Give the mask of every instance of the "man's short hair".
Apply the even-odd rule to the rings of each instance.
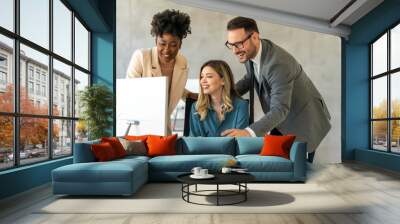
[[[244,29],[246,33],[255,32],[259,33],[259,32],[256,21],[250,18],[242,17],[238,16],[240,17],[236,17],[230,20],[227,25],[227,31],[237,29],[244,28]]]

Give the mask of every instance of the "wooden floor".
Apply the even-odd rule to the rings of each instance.
[[[51,193],[49,185],[40,187],[31,191],[13,197],[0,202],[0,223],[10,224],[15,223],[39,224],[62,223],[79,223],[90,224],[94,223],[115,224],[159,224],[187,224],[218,224],[222,223],[235,224],[243,223],[247,224],[264,223],[272,224],[277,223],[302,223],[306,224],[321,223],[359,223],[400,224],[400,174],[391,172],[357,163],[346,163],[334,165],[314,165],[309,167],[308,182],[319,184],[347,201],[363,202],[368,205],[363,208],[361,213],[353,214],[235,214],[115,214],[34,214],[35,209],[55,199]]]

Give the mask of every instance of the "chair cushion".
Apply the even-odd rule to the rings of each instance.
[[[247,168],[249,172],[293,172],[293,165],[292,161],[289,160],[282,157],[272,156],[249,155],[239,155],[235,157],[238,161],[241,168]]]
[[[183,155],[167,156],[163,156],[155,157],[149,160],[149,170],[153,172],[155,171],[172,172],[191,172],[192,167],[202,167],[208,169],[213,172],[219,171],[227,162],[227,161],[231,159],[235,159],[232,155],[220,155],[210,154],[208,155]]]
[[[264,142],[264,138],[262,137],[238,137],[236,138],[237,144],[236,155],[253,154],[259,154],[263,146]]]
[[[234,138],[230,137],[182,137],[178,142],[177,147],[178,151],[177,154],[193,155],[206,154],[217,154],[234,155],[235,151],[235,143]]]

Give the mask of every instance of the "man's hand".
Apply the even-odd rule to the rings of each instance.
[[[228,137],[251,137],[250,133],[247,130],[243,129],[230,129],[223,131],[221,134],[221,136]]]

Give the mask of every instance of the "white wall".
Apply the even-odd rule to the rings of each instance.
[[[150,34],[152,16],[158,12],[168,9],[177,9],[189,14],[191,18],[192,33],[183,42],[181,51],[188,58],[190,70],[189,78],[197,78],[201,64],[210,59],[222,59],[228,62],[234,72],[236,81],[243,76],[245,69],[224,45],[226,38],[226,25],[229,20],[238,15],[231,15],[209,11],[201,9],[179,5],[169,1],[161,0],[126,0],[117,2],[117,77],[123,78],[132,53],[135,49],[153,47],[155,40]],[[262,21],[257,21],[261,37],[269,39],[287,50],[299,61],[303,68],[319,90],[324,98],[332,117],[332,128],[330,132],[320,145],[316,153],[315,162],[322,163],[336,163],[341,161],[341,40],[337,37],[269,23]],[[263,113],[259,104],[256,104],[256,118],[262,117]]]

